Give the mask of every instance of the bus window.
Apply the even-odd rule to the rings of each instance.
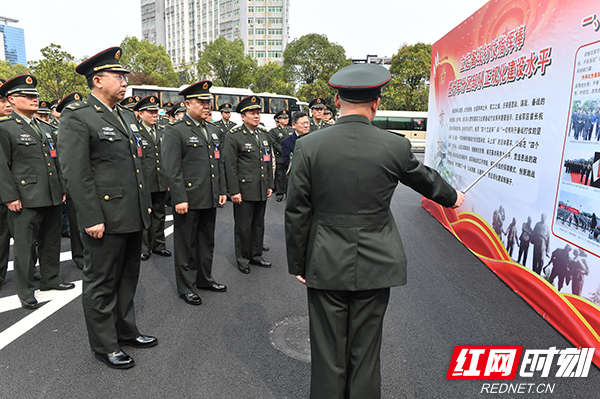
[[[235,110],[240,100],[240,96],[224,94],[216,94],[215,97],[214,101],[216,106],[215,110],[218,110],[220,106],[226,103],[227,103],[231,104],[233,109]]]
[[[387,117],[378,117],[376,116],[371,123],[372,123],[372,125],[377,127],[381,129],[387,129]]]
[[[388,118],[388,122],[387,129],[390,130],[411,130],[411,118],[397,117],[390,117]]]
[[[288,99],[281,98],[277,98],[263,97],[263,113],[269,113],[274,114],[284,109],[289,112],[289,103]]]
[[[424,118],[413,118],[413,123],[414,125],[413,130],[424,131],[426,131],[426,119]]]

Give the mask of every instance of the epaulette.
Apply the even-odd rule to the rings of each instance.
[[[2,117],[0,117],[0,122],[2,122],[12,119],[12,117],[10,114]]]
[[[89,103],[86,101],[76,101],[78,102],[73,102],[69,103],[66,107],[67,108],[74,111],[76,110],[85,108],[89,106]]]
[[[133,114],[134,113],[133,110],[132,110],[117,103],[116,106],[119,107],[119,110],[125,112],[125,111],[129,112]]]
[[[261,126],[258,126],[257,129],[259,131],[261,131],[265,133],[268,133],[268,131],[266,130],[267,129]]]
[[[384,129],[379,129],[384,131],[385,131],[385,132],[393,134],[397,136],[404,137],[405,137],[405,135],[401,133],[388,130]]]
[[[229,131],[230,134],[234,134],[242,131],[243,130],[241,126],[236,126],[238,127],[235,127]]]
[[[211,121],[205,120],[205,123],[207,123],[211,125],[216,126],[215,123],[214,123]]]
[[[38,122],[42,122],[49,126],[50,127],[54,129],[56,128],[55,126],[48,122],[47,122],[44,120],[38,118],[37,120]]]

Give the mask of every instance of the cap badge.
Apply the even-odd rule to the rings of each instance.
[[[321,99],[317,99],[317,103],[321,103]]]
[[[115,54],[114,58],[117,60],[119,60],[121,56],[121,50],[118,50]]]
[[[80,98],[79,94],[75,94],[74,97],[75,100],[79,100]]]
[[[256,97],[252,97],[251,100],[252,103],[256,102]]]
[[[206,81],[203,86],[203,90],[207,90],[208,88],[208,84]]]
[[[25,81],[27,85],[28,84],[32,84],[33,82],[32,78],[29,76],[28,76]]]
[[[155,101],[154,97],[150,97],[149,101],[152,103],[156,102]]]
[[[42,101],[44,102],[41,102],[40,106],[42,107],[46,107],[46,102]]]
[[[130,101],[130,103],[134,101],[134,98],[130,97],[128,100],[129,103]]]

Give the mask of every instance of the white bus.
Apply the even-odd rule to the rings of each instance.
[[[225,103],[231,103],[234,110],[238,103],[245,97],[251,95],[256,95],[262,99],[261,121],[267,130],[275,127],[274,114],[285,108],[290,113],[302,110],[302,104],[296,97],[266,93],[254,93],[251,89],[220,87],[213,86],[209,89],[214,98],[212,102],[212,110],[213,122],[221,119],[220,112],[217,111],[220,106]],[[175,103],[183,100],[183,97],[179,96],[178,92],[189,86],[187,84],[178,88],[173,88],[161,87],[150,85],[133,85],[127,87],[126,96],[131,96],[136,95],[142,98],[149,95],[156,95],[164,103],[168,102]],[[231,120],[239,125],[242,124],[240,115],[232,111]]]
[[[411,141],[411,144],[414,151],[425,151],[427,123],[427,112],[405,111],[390,111],[378,110],[372,124],[380,128],[402,134]]]

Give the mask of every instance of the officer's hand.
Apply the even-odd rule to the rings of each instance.
[[[304,277],[300,275],[297,275],[296,277],[298,281],[299,281],[304,284],[306,284],[306,281]]]
[[[103,234],[105,230],[105,226],[103,222],[99,224],[95,225],[85,229],[86,233],[95,239],[99,239],[103,237]]]
[[[238,205],[240,205],[242,202],[242,197],[241,193],[237,193],[239,194],[232,195],[231,198],[232,202]]]
[[[152,213],[152,209],[150,208],[148,208],[148,214],[151,214]]]
[[[218,202],[220,206],[222,206],[226,203],[227,197],[226,195],[221,195],[219,196],[219,200]]]
[[[64,203],[66,200],[66,194],[63,194],[62,197],[62,202]]]
[[[272,189],[268,189],[267,193],[267,197],[270,197],[272,195],[273,191]]]
[[[457,199],[455,203],[452,207],[453,209],[457,208],[462,205],[465,199],[465,195],[462,191],[458,191],[457,189]]]
[[[175,209],[178,214],[184,214],[188,212],[188,206],[189,206],[188,202],[183,202],[175,205]]]
[[[20,200],[16,200],[14,201],[8,202],[7,205],[8,209],[14,212],[20,212],[22,209],[22,204]]]

